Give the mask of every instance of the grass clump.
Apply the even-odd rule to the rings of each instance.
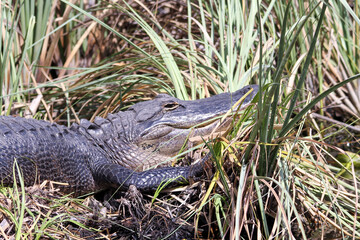
[[[206,144],[213,157],[215,168],[208,170],[208,181],[195,183],[188,187],[162,192],[154,199],[152,195],[125,193],[105,207],[106,214],[94,205],[89,204],[91,197],[84,200],[65,198],[41,200],[28,200],[35,196],[3,190],[2,220],[9,223],[2,236],[62,238],[66,234],[76,237],[83,237],[80,232],[100,237],[111,236],[139,236],[135,231],[142,229],[141,238],[221,238],[225,239],[282,238],[301,239],[332,236],[359,238],[357,171],[355,156],[359,153],[358,136],[359,102],[359,2],[355,1],[352,6],[343,1],[290,1],[216,1],[118,2],[102,1],[96,4],[63,0],[55,3],[25,1],[1,2],[1,24],[2,28],[0,86],[2,114],[28,116],[69,125],[81,118],[93,119],[97,116],[106,117],[108,113],[126,109],[136,102],[149,99],[159,92],[165,92],[182,99],[197,99],[226,91],[234,91],[251,82],[261,87],[256,102],[243,112],[224,136]],[[337,157],[338,152],[350,156],[345,166]],[[353,143],[344,149],[342,133],[349,136],[345,141]],[[42,202],[41,207],[32,209],[31,202]],[[194,152],[192,157],[201,158],[200,150]],[[94,218],[104,220],[95,224]],[[160,231],[165,224],[167,231]]]

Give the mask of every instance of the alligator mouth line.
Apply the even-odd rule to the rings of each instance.
[[[223,115],[219,115],[211,118],[207,120],[205,120],[197,124],[194,124],[190,126],[178,126],[170,124],[164,124],[175,129],[196,129],[206,127],[213,124],[215,122],[219,122],[222,116]]]
[[[194,136],[190,136],[188,140],[191,142],[202,142],[205,140],[211,139],[215,136],[219,137],[223,135],[228,129],[233,120],[230,115],[224,119],[222,119],[220,115],[217,119],[213,120],[205,125],[203,124],[199,126],[194,127],[194,132],[195,130]]]
[[[184,135],[188,135],[187,138],[192,142],[201,142],[205,139],[212,137],[215,135],[223,135],[227,130],[232,121],[234,121],[238,118],[237,111],[227,113],[212,117],[197,124],[188,124],[188,126],[180,126],[175,123],[168,123],[162,122],[155,125],[148,129],[142,133],[142,137],[144,138],[148,137],[147,140],[153,140],[164,137],[173,133],[174,130],[183,131],[171,137],[171,139],[176,136]],[[149,137],[152,135],[151,132],[157,132],[156,137]],[[162,130],[167,129],[161,134],[159,134],[158,129]]]

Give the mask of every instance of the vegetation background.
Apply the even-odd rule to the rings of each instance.
[[[117,199],[99,201],[92,197],[81,199],[58,195],[53,189],[33,188],[24,190],[24,186],[0,189],[0,233],[3,239],[64,239],[166,238],[171,239],[205,238],[232,239],[261,239],[278,238],[295,239],[360,238],[359,203],[358,187],[360,159],[359,154],[360,78],[360,38],[359,1],[330,0],[318,1],[284,1],[208,0],[128,1],[58,0],[52,1],[34,0],[2,0],[0,4],[0,97],[1,114],[35,118],[70,125],[82,118],[92,119],[96,116],[106,117],[108,113],[124,110],[136,102],[150,99],[161,91],[183,99],[204,98],[221,92],[234,91],[248,84],[259,84],[261,89],[254,104],[245,111],[233,129],[225,136],[206,144],[214,158],[214,169],[209,171],[206,179],[187,187],[169,190],[153,195],[125,193]]]

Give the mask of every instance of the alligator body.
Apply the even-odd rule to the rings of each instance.
[[[5,186],[12,186],[14,179],[13,175],[14,171],[15,161],[21,170],[25,185],[29,186],[47,180],[68,184],[61,189],[65,192],[73,192],[76,196],[112,187],[126,189],[129,185],[134,185],[140,190],[154,190],[164,181],[177,178],[175,182],[194,177],[202,173],[203,169],[202,162],[184,167],[163,167],[166,163],[166,159],[177,154],[182,148],[189,137],[210,134],[219,120],[212,119],[227,112],[230,108],[252,88],[253,90],[243,101],[242,106],[248,105],[259,88],[255,85],[251,85],[232,93],[224,93],[209,98],[192,101],[183,101],[164,94],[160,94],[152,100],[135,104],[126,111],[108,115],[106,119],[97,117],[93,123],[82,119],[79,124],[74,124],[69,128],[57,124],[44,121],[17,117],[0,117],[0,181]],[[162,167],[155,169],[148,169],[157,165]]]

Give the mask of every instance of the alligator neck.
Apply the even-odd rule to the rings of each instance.
[[[136,171],[142,171],[147,170],[151,168],[155,168],[159,166],[169,166],[171,158],[158,154],[157,152],[150,149],[144,149],[134,144],[127,144],[123,142],[120,144],[116,144],[112,146],[107,146],[106,152],[112,151],[111,158],[112,161],[125,167],[132,169]]]
[[[81,120],[80,125],[76,124],[72,125],[71,129],[86,137],[95,148],[95,150],[101,151],[106,157],[106,158],[115,163],[136,171],[142,171],[160,166],[170,166],[170,157],[159,154],[155,146],[145,145],[138,146],[134,143],[134,128],[131,113],[127,112],[122,112],[113,115],[109,115],[107,119],[97,117],[93,123],[84,119]]]

